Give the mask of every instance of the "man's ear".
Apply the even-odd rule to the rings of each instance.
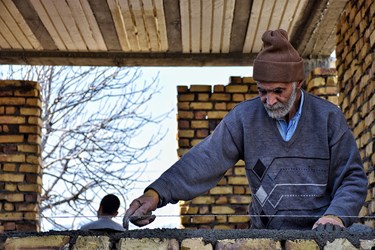
[[[296,89],[301,89],[303,86],[305,82],[305,80],[301,80],[303,81],[298,82],[296,87],[298,88]]]

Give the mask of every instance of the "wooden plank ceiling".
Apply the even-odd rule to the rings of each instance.
[[[283,28],[289,32],[290,40],[304,58],[318,58],[330,56],[335,47],[336,22],[346,2],[345,0],[322,0],[318,1],[300,0],[0,0],[0,64],[63,65],[164,66],[229,66],[252,65],[253,60],[262,47],[261,36],[265,30]]]

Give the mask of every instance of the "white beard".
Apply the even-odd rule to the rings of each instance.
[[[297,94],[296,91],[296,84],[294,81],[293,86],[293,91],[291,96],[287,102],[285,103],[278,103],[271,107],[266,103],[264,103],[264,106],[268,114],[271,118],[277,119],[281,119],[285,117],[290,111],[293,106],[296,99]]]

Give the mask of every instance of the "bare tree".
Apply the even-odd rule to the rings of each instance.
[[[160,123],[170,112],[166,112],[155,116],[148,111],[147,106],[152,97],[160,91],[156,75],[150,82],[141,80],[141,71],[137,68],[105,67],[9,66],[3,73],[2,78],[32,80],[41,83],[43,131],[41,144],[43,163],[43,185],[42,202],[40,210],[42,217],[56,229],[69,229],[74,228],[76,221],[68,226],[57,219],[63,217],[75,217],[86,216],[87,208],[94,214],[97,208],[92,205],[94,200],[99,202],[103,193],[114,193],[120,195],[125,203],[126,193],[134,186],[134,182],[140,177],[148,163],[156,156],[145,156],[149,149],[160,141],[166,132],[160,130]],[[144,140],[139,140],[138,136],[145,130],[149,131],[149,137]]]

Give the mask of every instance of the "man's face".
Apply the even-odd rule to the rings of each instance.
[[[257,83],[260,98],[269,116],[276,119],[281,119],[288,115],[292,108],[295,102],[297,95],[296,87],[297,83]]]

